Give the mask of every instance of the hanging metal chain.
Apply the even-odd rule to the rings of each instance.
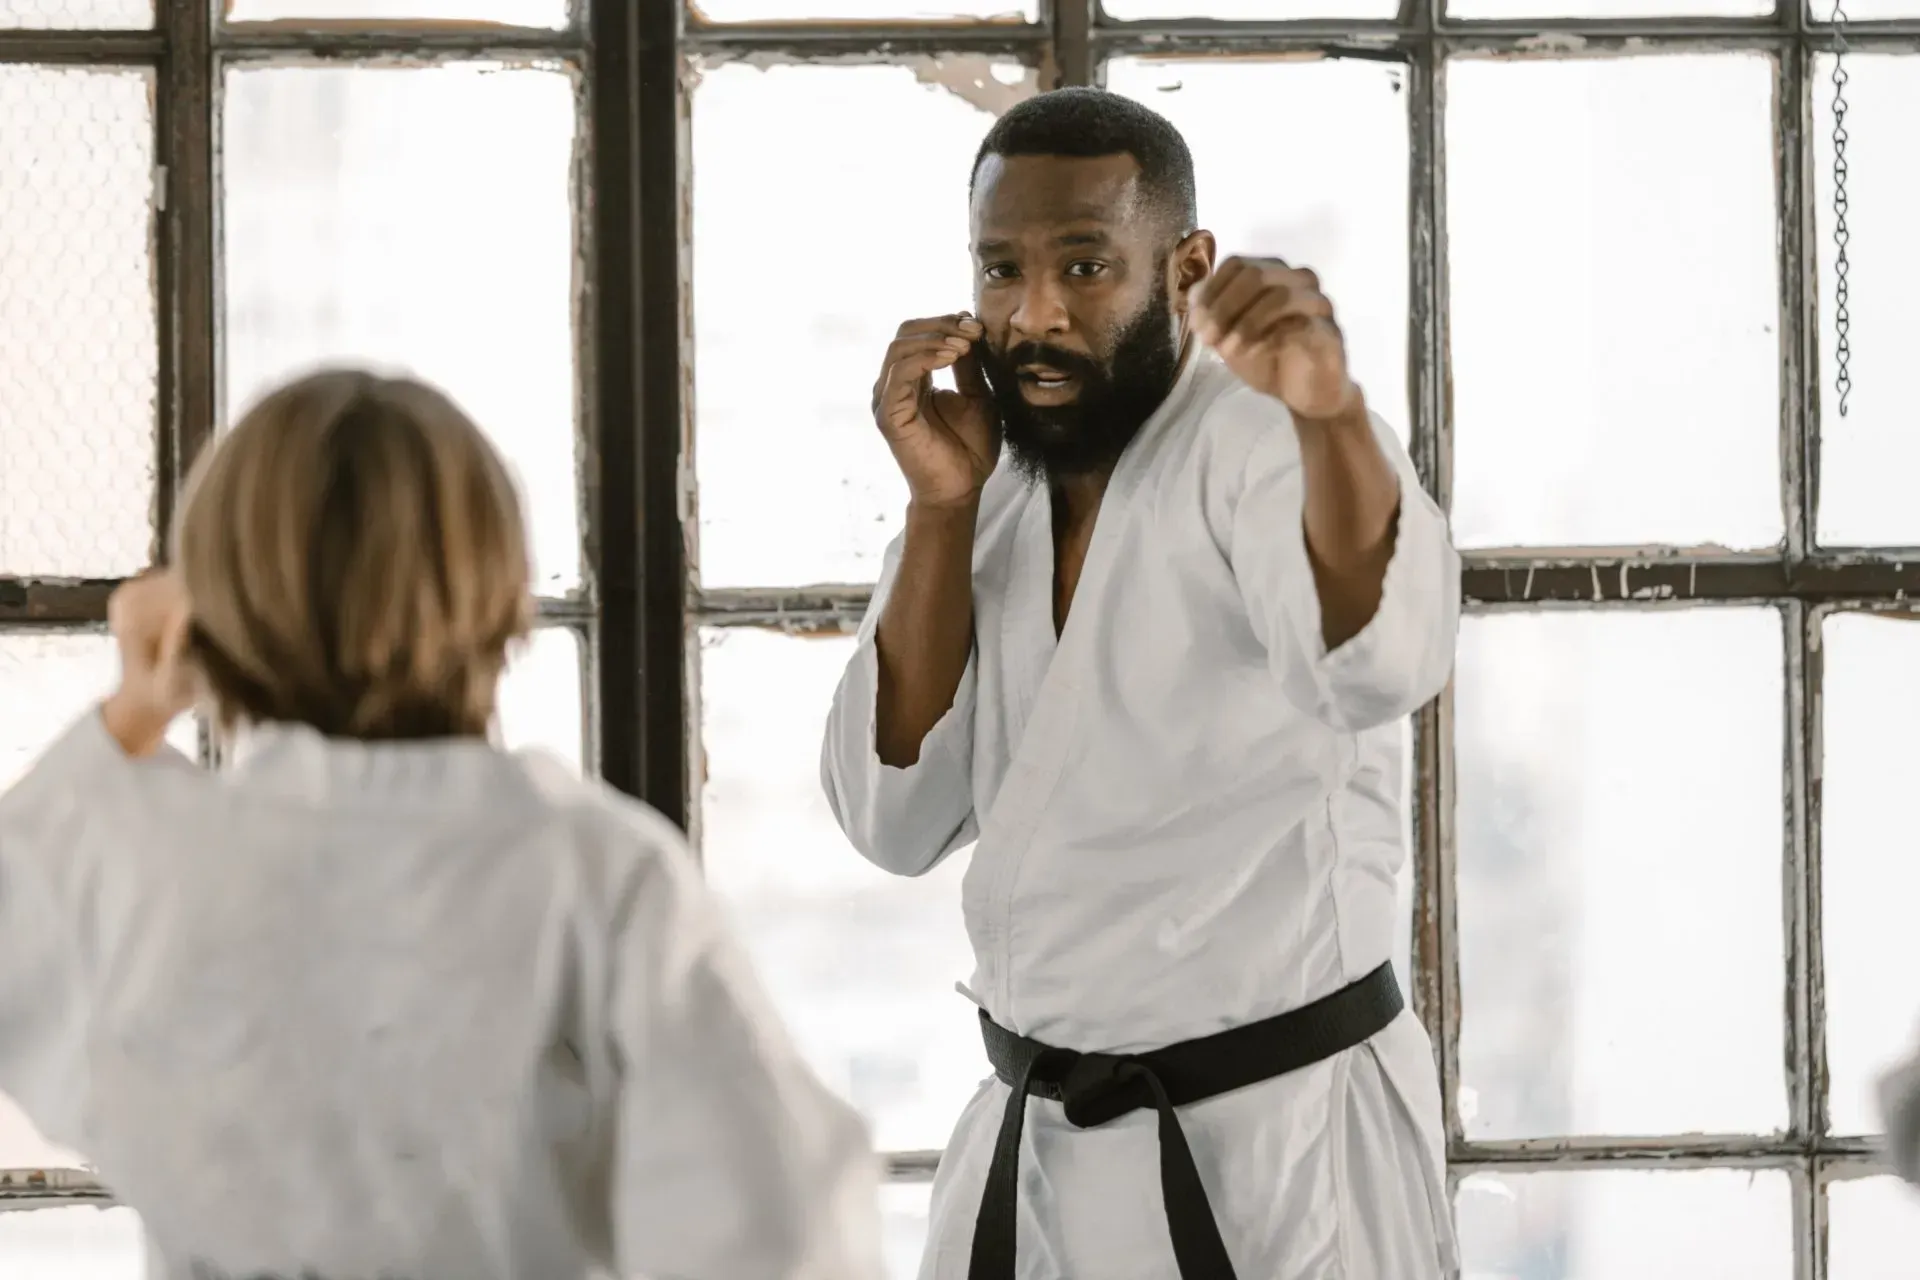
[[[1853,382],[1851,378],[1849,248],[1850,235],[1847,218],[1849,207],[1847,181],[1849,174],[1847,151],[1849,137],[1846,125],[1848,106],[1845,95],[1849,80],[1845,65],[1847,18],[1842,0],[1835,0],[1833,18],[1835,59],[1832,74],[1834,213],[1833,237],[1836,248],[1834,301],[1834,317],[1836,336],[1836,385],[1838,414],[1845,418]]]

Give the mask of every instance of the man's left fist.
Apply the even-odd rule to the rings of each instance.
[[[1321,293],[1318,279],[1311,270],[1293,268],[1278,259],[1235,257],[1225,260],[1197,292],[1191,316],[1196,334],[1215,349],[1232,371],[1250,386],[1282,401],[1298,420],[1329,421],[1363,411],[1364,400],[1349,374],[1344,340],[1335,321],[1332,303]]]

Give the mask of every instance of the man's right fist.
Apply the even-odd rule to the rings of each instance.
[[[950,507],[974,502],[995,466],[1000,445],[997,412],[972,346],[985,338],[982,324],[966,313],[909,321],[902,325],[889,348],[873,394],[873,410],[878,425],[908,483],[913,503],[927,507]],[[958,391],[939,390],[933,386],[933,372],[952,366]]]

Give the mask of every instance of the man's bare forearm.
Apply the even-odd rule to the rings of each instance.
[[[1382,598],[1386,570],[1393,556],[1400,497],[1398,476],[1376,438],[1363,401],[1357,398],[1353,411],[1323,422],[1296,422],[1303,466],[1305,538],[1321,609],[1323,641],[1330,652],[1358,634],[1376,614]]]
[[[951,507],[909,506],[900,562],[875,634],[879,674],[876,719],[876,750],[883,765],[906,769],[917,762],[926,736],[953,705],[971,653],[973,617],[971,582],[974,535],[978,501]]]

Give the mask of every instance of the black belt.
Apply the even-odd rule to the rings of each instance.
[[[972,1245],[969,1280],[1014,1280],[1019,1159],[1027,1095],[1063,1102],[1068,1122],[1089,1129],[1149,1106],[1157,1111],[1162,1189],[1172,1246],[1181,1280],[1234,1280],[1235,1274],[1175,1109],[1301,1069],[1360,1044],[1388,1026],[1405,1006],[1390,964],[1383,964],[1368,976],[1316,1002],[1266,1020],[1137,1055],[1082,1053],[1055,1048],[1008,1031],[980,1013],[986,1053],[997,1075],[1011,1089],[988,1172]]]

